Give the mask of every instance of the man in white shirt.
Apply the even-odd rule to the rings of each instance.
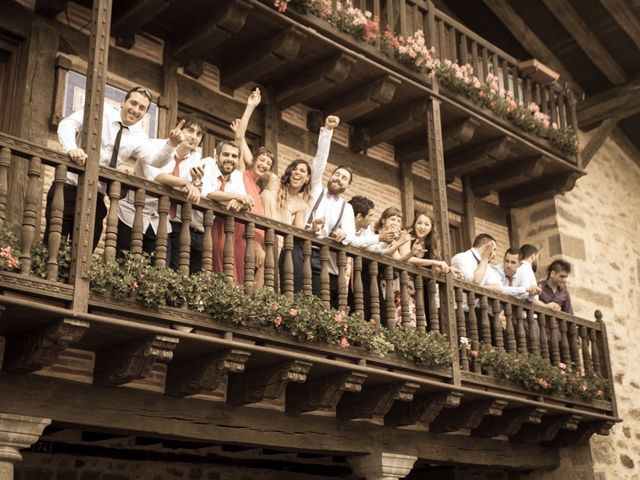
[[[451,265],[458,268],[464,274],[464,280],[468,282],[480,285],[486,285],[491,275],[491,271],[488,275],[489,264],[495,253],[497,242],[490,234],[482,233],[475,237],[471,249],[457,254],[451,259]]]
[[[492,267],[497,275],[492,275],[488,282],[487,287],[496,289],[506,294],[528,301],[533,301],[533,297],[539,293],[539,287],[536,285],[522,286],[516,285],[516,274],[517,270],[520,265],[519,250],[515,248],[510,248],[506,250],[503,259],[503,263]]]
[[[105,106],[103,115],[100,150],[100,165],[116,168],[132,156],[155,166],[162,166],[169,161],[173,147],[167,143],[163,148],[155,151],[149,148],[148,137],[138,123],[144,116],[151,102],[151,94],[142,87],[136,87],[128,91],[119,110]],[[83,166],[88,156],[77,141],[83,126],[84,110],[80,109],[61,121],[58,127],[58,138],[63,150],[74,163]],[[64,188],[64,197],[65,203],[63,213],[62,237],[70,235],[74,229],[78,175],[70,173],[67,178],[67,183]],[[98,243],[102,232],[102,224],[107,212],[104,200],[106,185],[100,182],[97,200],[93,244],[94,250]],[[47,194],[46,218],[50,219],[53,188]],[[45,244],[48,238],[49,224],[45,231]]]
[[[538,283],[535,274],[537,267],[537,261],[539,256],[539,252],[537,248],[530,244],[525,244],[520,247],[519,255],[520,263],[515,274],[513,282],[513,286],[518,287],[524,287],[525,289],[534,288],[536,289],[536,294],[531,296],[527,295],[524,299],[533,302],[537,302],[539,290]]]

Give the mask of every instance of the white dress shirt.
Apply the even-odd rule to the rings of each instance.
[[[163,147],[159,149],[155,148],[148,143],[148,135],[142,130],[141,123],[139,122],[122,130],[121,139],[118,154],[116,168],[131,157],[135,157],[154,166],[161,167],[170,160],[173,149],[166,141]],[[121,125],[121,117],[120,110],[109,106],[105,106],[103,116],[100,151],[100,165],[109,167],[116,137]],[[80,109],[61,121],[57,129],[58,137],[64,153],[80,148],[78,142],[83,125],[84,110]],[[66,182],[77,186],[78,180],[77,174],[69,173]],[[101,181],[99,188],[100,193],[106,193],[106,185]]]
[[[211,157],[201,158],[201,154],[197,151],[193,151],[186,156],[178,165],[179,171],[178,177],[192,181],[190,172],[192,168],[195,168],[200,166],[206,169],[206,165],[214,161]],[[201,233],[204,232],[203,217],[203,211],[193,208],[192,211],[192,218],[190,223],[190,227]],[[175,153],[168,164],[162,168],[162,173],[173,174],[176,162]],[[176,208],[176,218],[169,218],[170,222],[176,222],[181,223],[181,206],[179,203]]]
[[[538,285],[533,269],[531,265],[527,260],[523,260],[518,268],[514,277],[513,285],[517,287],[522,287],[526,290],[527,288]],[[525,290],[525,293],[521,297],[522,299],[530,301],[538,301],[538,295],[532,296],[528,295]]]
[[[355,235],[350,244],[355,247],[366,249],[370,251],[375,251],[371,250],[380,242],[379,235],[374,233],[370,225],[365,228],[361,228],[361,229],[355,232]]]
[[[502,292],[509,295],[522,299],[528,300],[530,298],[526,291],[526,287],[522,286],[516,286],[516,276],[517,272],[511,276],[511,282],[509,282],[509,279],[505,273],[503,264],[496,265],[492,265],[490,266],[495,272],[500,281],[500,285],[502,286]]]
[[[454,256],[451,261],[451,265],[459,269],[464,274],[464,280],[470,283],[473,283],[473,279],[474,273],[480,262],[481,256],[477,249],[473,248],[455,255]],[[488,279],[486,270],[485,274],[480,285],[485,285],[488,280],[490,280],[490,273]],[[487,272],[489,269],[487,266]]]
[[[215,192],[220,190],[222,173],[221,173],[216,161],[209,157],[202,161],[205,163],[202,192],[202,196],[206,198],[209,193]],[[242,195],[246,195],[246,190],[244,186],[243,173],[235,168],[231,173],[229,179],[225,185],[224,192]]]

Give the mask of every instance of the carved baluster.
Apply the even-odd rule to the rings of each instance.
[[[573,368],[577,371],[581,371],[580,354],[580,349],[578,343],[578,336],[577,327],[574,322],[570,322],[568,326],[568,332],[570,351]]]
[[[522,306],[516,306],[516,335],[517,347],[518,353],[525,354],[527,353],[527,346],[526,333],[524,323],[524,314]]]
[[[596,373],[601,374],[602,372],[599,351],[597,345],[597,331],[593,328],[589,328],[589,334],[591,350],[591,355],[593,363],[593,368]]]
[[[482,295],[480,299],[481,325],[481,339],[483,344],[487,345],[491,345],[491,327],[488,312],[488,299],[486,295]]]
[[[65,200],[63,191],[67,173],[67,168],[63,165],[57,165],[53,183],[51,187],[53,191],[51,210],[51,214],[47,221],[49,228],[48,244],[47,279],[53,281],[57,281],[59,268],[58,259],[61,242],[62,223],[63,217],[64,202]]]
[[[167,258],[168,242],[168,216],[170,208],[170,200],[168,196],[164,195],[159,198],[158,205],[158,210],[159,218],[155,244],[154,263],[155,266],[160,268],[167,267],[171,260]],[[181,215],[184,217],[184,210]]]
[[[213,252],[212,227],[214,220],[214,213],[210,210],[205,210],[203,217],[204,232],[202,248],[202,270],[210,273],[213,269],[213,262],[212,258]]]
[[[385,284],[385,318],[386,326],[391,329],[396,327],[397,322],[396,315],[395,294],[393,282],[394,278],[394,271],[392,266],[387,265],[384,272]]]
[[[562,362],[566,364],[568,369],[572,371],[571,359],[571,355],[569,342],[567,334],[567,327],[566,320],[560,319],[559,323],[560,329],[560,354]]]
[[[500,301],[497,299],[493,299],[492,303],[493,309],[493,334],[494,346],[500,349],[504,349],[504,341],[503,328],[501,323],[500,316],[502,310]]]
[[[364,292],[362,278],[362,257],[357,255],[354,259],[353,278],[353,297],[354,311],[361,320],[370,320],[368,319],[364,319]]]
[[[283,249],[284,253],[283,271],[279,272],[282,277],[282,293],[286,295],[289,298],[293,298],[294,283],[293,264],[292,254],[293,246],[293,235],[288,233],[285,237]]]
[[[330,280],[329,271],[330,251],[328,246],[322,245],[320,251],[321,268],[320,277],[320,288],[321,298],[326,309],[331,308],[331,303]]]
[[[540,347],[539,330],[535,316],[535,314],[532,309],[527,309],[527,318],[529,326],[529,352],[533,354],[540,355]]]
[[[305,240],[303,243],[303,261],[302,284],[302,289],[305,296],[313,296],[312,283],[312,267],[311,263],[312,253],[312,246],[311,241]]]
[[[464,312],[464,294],[462,288],[455,286],[456,319],[458,339],[467,336],[466,326]],[[460,369],[469,371],[469,364],[466,349],[462,346],[459,350]],[[459,345],[458,340],[454,344]],[[430,295],[430,303],[432,299]]]
[[[415,275],[414,278],[415,293],[416,313],[416,325],[417,329],[421,332],[427,332],[427,321],[425,313],[424,297],[425,293],[424,290],[423,277],[420,275]],[[436,312],[436,321],[437,319],[437,310]]]
[[[248,222],[245,227],[245,232],[246,246],[245,253],[244,276],[244,289],[247,294],[254,294],[256,289],[255,274],[255,253],[254,249],[255,239],[255,224],[252,222]]]
[[[347,256],[345,251],[339,250],[337,253],[338,275],[338,308],[344,311],[348,309],[348,296],[347,273]]]
[[[546,316],[542,313],[538,313],[538,317],[540,330],[540,353],[543,358],[550,360],[549,347],[549,339],[547,333]]]
[[[28,173],[28,181],[24,199],[22,226],[21,233],[21,254],[19,256],[22,274],[31,274],[31,249],[34,241],[38,202],[41,198],[39,186],[41,167],[41,160],[37,157],[32,157],[29,162]]]
[[[402,270],[400,273],[400,295],[401,317],[401,323],[403,327],[407,327],[411,326],[410,298],[408,288],[409,277],[406,271]]]
[[[373,320],[378,327],[380,324],[380,305],[379,301],[380,299],[379,294],[380,296],[378,281],[378,263],[375,261],[371,261],[369,265],[370,288],[370,292],[369,299],[366,300],[370,302],[371,319],[365,319],[368,320]]]
[[[191,232],[189,227],[192,216],[192,208],[190,202],[183,202],[181,210],[181,218],[182,226],[179,239],[180,240],[179,251],[179,264],[178,271],[183,274],[188,275],[189,272],[190,258]]]
[[[506,320],[506,330],[505,328],[506,345],[507,351],[511,353],[515,353],[517,349],[516,344],[514,328],[512,310],[512,305],[509,303],[504,303],[504,312]]]
[[[580,325],[579,332],[581,340],[582,355],[583,363],[585,374],[590,375],[593,373],[593,368],[590,354],[589,341],[588,331],[586,326]]]
[[[121,182],[115,181],[110,183],[108,192],[109,200],[109,209],[106,220],[105,246],[103,256],[106,261],[115,259],[117,242],[118,222],[118,208],[121,195]]]
[[[434,278],[428,280],[428,299],[429,321],[429,330],[440,332],[440,322],[438,312],[438,289],[437,282]]]
[[[469,325],[469,332],[471,343],[471,350],[477,352],[479,349],[479,340],[478,321],[475,308],[475,293],[470,291],[471,292],[467,292],[467,302],[469,309],[468,317]],[[472,359],[471,366],[471,370],[478,373],[481,371],[481,367],[478,358],[476,357]]]
[[[11,160],[11,150],[7,147],[2,147],[0,150],[0,228],[2,228],[6,213],[8,189],[8,173]]]
[[[275,277],[275,273],[274,269],[275,261],[274,247],[275,241],[275,234],[273,228],[268,228],[266,231],[264,243],[265,243],[264,277],[264,287],[274,292]]]
[[[550,332],[550,354],[551,362],[554,366],[558,366],[561,360],[560,353],[559,343],[560,333],[558,329],[557,321],[554,315],[548,315],[548,320]]]
[[[224,224],[225,240],[223,252],[223,270],[225,275],[230,281],[234,281],[234,242],[235,218],[228,214],[224,219]]]
[[[134,200],[135,211],[132,229],[131,240],[131,251],[136,259],[138,257],[143,253],[143,233],[144,235],[143,227],[143,211],[145,203],[145,190],[141,188],[138,188],[135,193]]]

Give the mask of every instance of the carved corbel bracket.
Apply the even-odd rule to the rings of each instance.
[[[572,414],[563,414],[561,415],[555,415],[544,417],[539,424],[529,424],[523,425],[519,432],[510,438],[516,441],[526,443],[530,443],[551,442],[563,428],[575,432],[578,428],[579,423],[582,418],[580,415]]]
[[[483,400],[466,404],[464,404],[454,410],[445,410],[430,424],[429,431],[438,433],[452,431],[459,429],[467,429],[472,430],[478,427],[485,416],[500,416],[508,402],[501,400]]]
[[[17,372],[31,372],[53,364],[64,351],[70,346],[79,342],[89,326],[88,322],[75,319],[64,319],[47,324],[15,337],[9,337],[7,341],[4,365],[5,370]]]
[[[349,395],[348,398],[344,397],[342,401],[337,405],[337,417],[341,419],[355,419],[362,418],[369,419],[386,415],[396,401],[409,402],[413,401],[413,395],[420,386],[412,382],[398,382],[391,384],[373,387],[365,390],[357,395]]]
[[[238,374],[244,371],[245,364],[250,356],[249,352],[236,349],[230,349],[203,357],[192,359],[170,367],[167,373],[166,388],[167,393],[178,396],[184,396],[213,391],[231,374]]]
[[[585,445],[590,439],[592,435],[597,434],[605,436],[609,436],[611,428],[616,424],[611,421],[592,421],[588,422],[581,422],[575,430],[571,430],[563,429],[557,434],[552,443],[557,446],[576,445]]]
[[[444,408],[455,408],[460,405],[463,394],[456,392],[438,392],[424,395],[416,398],[411,403],[396,403],[385,417],[385,425],[394,426],[401,426],[417,424],[431,424]]]
[[[173,351],[179,342],[178,338],[160,335],[155,335],[133,341],[129,343],[96,353],[96,358],[94,376],[94,383],[108,385],[119,385],[147,377],[150,373],[156,361],[168,363],[173,357]]]
[[[344,392],[359,393],[361,390],[367,375],[355,372],[344,372],[316,379],[303,385],[298,384],[290,386],[287,391],[286,400],[286,412],[301,413],[323,409],[330,409],[335,407],[342,397]]]
[[[264,399],[278,399],[284,392],[288,382],[303,383],[306,381],[306,376],[312,364],[308,362],[295,360],[256,369],[238,376],[230,378],[229,382],[228,397],[228,402],[237,405],[242,405],[260,402]]]
[[[500,417],[484,417],[479,426],[470,433],[475,437],[494,437],[500,435],[505,435],[512,436],[518,433],[525,423],[536,424],[540,424],[543,416],[547,413],[547,409],[543,408],[532,407],[530,408],[521,408],[505,410]]]

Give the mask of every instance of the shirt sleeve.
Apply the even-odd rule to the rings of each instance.
[[[475,269],[474,262],[471,261],[472,256],[466,255],[465,256],[466,252],[462,252],[457,254],[452,258],[451,262],[452,266],[456,267],[462,272],[464,276],[464,280],[468,282],[473,282],[473,277]]]
[[[347,245],[352,243],[355,237],[355,222],[353,209],[350,203],[346,203],[340,227],[345,232],[345,237],[342,242],[343,245]]]
[[[569,291],[565,289],[566,294],[566,298],[565,300],[561,306],[561,310],[572,315],[574,314],[573,310],[570,296]]]
[[[311,165],[311,175],[310,188],[313,193],[322,185],[323,174],[327,164],[330,149],[333,130],[328,130],[322,127],[319,134],[317,150]]]
[[[354,236],[351,242],[352,246],[359,248],[369,249],[370,246],[376,245],[380,242],[378,234],[370,234],[362,236]]]
[[[172,158],[175,150],[174,148],[170,146],[168,141],[161,143],[158,148],[157,142],[150,141],[145,135],[140,134],[140,139],[136,147],[134,154],[137,158],[154,167],[162,168],[168,164]]]
[[[215,175],[218,170],[215,164],[210,157],[206,157],[203,161],[204,175],[202,181],[203,181],[203,185],[201,193],[202,197],[207,197],[208,194],[218,190],[218,181]]]
[[[77,140],[77,134],[81,131],[83,124],[84,110],[80,109],[69,116],[60,121],[57,131],[59,141],[65,154],[72,150],[78,149]]]

